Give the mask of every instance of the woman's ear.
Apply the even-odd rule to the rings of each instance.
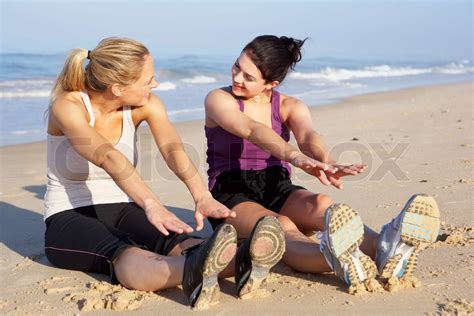
[[[271,89],[274,88],[280,84],[280,82],[278,81],[273,81],[268,83],[267,82],[266,87],[267,89]]]
[[[122,93],[122,87],[118,84],[113,84],[111,87],[111,91],[114,96],[117,97],[121,97]]]

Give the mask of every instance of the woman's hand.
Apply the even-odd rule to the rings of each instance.
[[[303,154],[301,154],[291,160],[291,164],[296,167],[301,169],[305,172],[317,178],[322,184],[327,185],[331,185],[329,178],[328,180],[329,175],[337,174],[338,170],[334,165],[330,165],[316,160],[309,157]]]
[[[354,176],[359,174],[363,172],[368,167],[365,165],[360,164],[344,165],[336,164],[332,164],[333,167],[337,169],[337,172],[333,174],[326,174],[327,180],[328,178],[329,184],[327,185],[331,185],[339,189],[343,189],[343,187],[341,183],[340,178],[346,176]]]
[[[225,206],[213,198],[210,192],[206,191],[196,202],[195,213],[195,220],[197,224],[196,229],[198,231],[202,230],[204,226],[204,218],[206,217],[219,218],[236,217],[236,213],[230,210]]]
[[[145,213],[149,221],[162,233],[168,237],[170,231],[180,234],[185,233],[190,233],[194,230],[191,227],[182,221],[174,214],[168,210],[161,204],[154,200],[149,200],[145,202],[145,208],[144,206]]]
[[[357,164],[348,165],[332,164],[332,166],[338,170],[335,174],[339,177],[341,177],[351,175],[357,175],[362,172],[367,168],[367,165]]]
[[[347,165],[335,164],[326,164],[308,157],[302,154],[292,160],[292,164],[296,167],[300,168],[307,173],[317,178],[322,184],[327,185],[331,185],[341,190],[343,187],[340,180],[341,177],[352,175],[357,175],[365,170],[367,167],[366,165],[358,164]]]

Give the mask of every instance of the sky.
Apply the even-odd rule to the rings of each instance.
[[[284,35],[299,38],[311,38],[305,45],[305,55],[317,57],[324,56],[344,58],[369,58],[469,60],[473,58],[473,2],[454,0],[438,1],[410,0],[388,1],[379,0],[351,1],[250,1],[246,0],[236,1],[192,1],[130,1],[117,0],[87,1],[78,0],[46,1],[0,0],[1,20],[1,53],[62,53],[76,47],[91,49],[103,38],[110,36],[122,36],[134,38],[143,42],[154,55],[171,56],[191,54],[204,55],[235,55],[256,36],[264,34]]]

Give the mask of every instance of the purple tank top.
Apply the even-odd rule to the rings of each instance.
[[[210,191],[214,185],[219,174],[225,171],[233,169],[248,170],[261,170],[273,166],[281,166],[287,169],[291,175],[291,169],[288,163],[278,159],[262,150],[252,143],[235,135],[230,133],[219,126],[211,128],[205,126],[205,133],[207,140],[207,162],[209,166],[208,172],[209,182],[208,183]],[[280,94],[275,90],[273,90],[271,104],[271,119],[272,129],[287,142],[290,140],[290,133],[288,129],[282,122],[280,115]],[[242,100],[237,98],[241,113],[244,111],[244,104]]]

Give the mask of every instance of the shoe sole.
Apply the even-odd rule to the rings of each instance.
[[[349,206],[344,204],[333,204],[329,209],[329,224],[327,229],[329,230],[329,242],[336,257],[341,263],[347,264],[349,277],[350,286],[356,286],[367,280],[375,278],[377,271],[375,264],[370,257],[364,255],[360,255],[359,260],[362,271],[365,275],[365,280],[361,281],[358,275],[356,266],[352,259],[357,260],[350,254],[357,251],[364,238],[364,226],[362,220],[355,210]]]
[[[433,197],[421,194],[412,196],[405,206],[401,226],[401,242],[402,242],[414,248],[408,258],[402,263],[403,258],[403,254],[398,254],[390,258],[380,274],[381,279],[388,279],[394,276],[398,278],[405,277],[411,275],[417,266],[418,256],[420,252],[433,242],[436,241],[439,232],[440,222],[440,213],[436,202]],[[401,263],[402,267],[398,273],[394,272]]]
[[[237,242],[237,234],[233,226],[224,223],[216,234],[211,248],[209,254],[204,263],[202,288],[199,296],[194,304],[193,309],[200,310],[206,309],[218,303],[219,299],[220,290],[218,282],[218,275],[229,263],[233,258],[235,254]]]
[[[252,269],[249,278],[240,291],[238,296],[242,299],[246,299],[258,296],[264,296],[268,293],[265,291],[266,279],[268,277],[269,271],[274,265],[280,261],[285,251],[285,243],[284,234],[281,225],[276,217],[271,216],[267,216],[258,223],[250,244],[250,253],[252,264]]]

